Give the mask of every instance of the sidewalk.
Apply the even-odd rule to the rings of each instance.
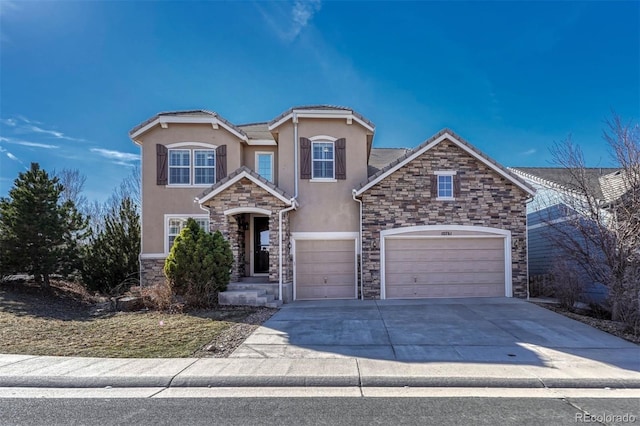
[[[406,362],[357,358],[308,358],[302,359],[280,358],[250,359],[246,358],[156,359],[113,359],[16,355],[0,355],[0,387],[98,388],[105,387],[156,387],[171,388],[194,387],[445,387],[534,388],[627,388],[640,389],[640,372],[578,357],[568,357],[548,366],[517,364],[442,362]]]

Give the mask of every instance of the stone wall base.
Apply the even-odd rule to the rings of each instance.
[[[141,285],[146,287],[151,286],[157,284],[163,284],[166,279],[163,270],[165,262],[165,259],[140,259],[140,272]]]

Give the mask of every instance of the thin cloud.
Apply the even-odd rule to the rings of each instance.
[[[294,25],[292,29],[291,29],[293,37],[294,40],[298,35],[307,25],[315,13],[321,10],[321,0],[312,0],[310,1],[295,1],[292,13],[292,18]]]
[[[43,134],[48,135],[57,139],[63,139],[72,141],[85,142],[85,139],[70,137],[59,131],[47,129],[42,128],[35,125],[30,124],[22,127],[21,126],[21,130],[25,130],[29,132]]]
[[[4,153],[8,158],[21,164],[22,166],[26,167],[24,163],[16,156],[7,150],[1,147],[0,148],[0,153]]]
[[[531,149],[530,149],[521,153],[523,155],[527,156],[535,154],[537,151],[537,150],[533,148]]]
[[[259,3],[257,6],[259,11],[271,29],[282,41],[291,42],[295,40],[309,23],[315,14],[320,11],[322,4],[321,0],[310,0],[306,1],[296,0],[292,3],[287,3],[273,2],[267,3],[269,10],[264,9]]]
[[[7,126],[14,127],[18,124],[17,120],[13,118],[9,118],[7,119],[0,119],[0,123],[1,123]]]
[[[111,163],[118,165],[129,167],[136,167],[136,165],[132,163],[128,163],[123,161],[114,161]]]
[[[57,145],[54,145],[27,141],[21,140],[17,140],[12,138],[4,137],[0,137],[0,142],[4,142],[24,146],[37,148],[50,149],[56,149],[61,148]]]
[[[29,119],[21,115],[17,115],[10,118],[4,118],[0,119],[0,123],[13,128],[14,133],[21,134],[36,134],[43,135],[57,139],[81,142],[86,142],[86,139],[72,137],[67,135],[60,131],[42,127],[42,123],[34,120]]]
[[[91,148],[90,151],[98,154],[102,156],[111,160],[115,160],[116,164],[125,163],[136,161],[139,161],[140,157],[138,154],[135,154],[124,152],[99,148]]]

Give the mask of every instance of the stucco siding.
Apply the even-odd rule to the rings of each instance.
[[[292,232],[351,232],[359,230],[359,208],[357,203],[353,201],[351,191],[361,182],[367,180],[367,131],[356,123],[348,125],[344,119],[300,119],[298,126],[298,137],[310,138],[314,136],[324,135],[346,139],[346,179],[333,182],[316,182],[309,180],[299,180],[299,189],[298,200],[300,207],[291,217]],[[289,193],[294,194],[294,165],[293,124],[289,122],[279,127],[278,148],[279,179],[278,186]]]
[[[164,219],[164,214],[181,214],[188,215],[204,213],[194,201],[195,197],[201,193],[206,186],[176,187],[157,185],[156,144],[166,145],[189,142],[204,143],[215,147],[227,144],[227,170],[232,171],[240,166],[241,156],[241,142],[233,135],[222,128],[214,129],[208,124],[170,124],[167,129],[156,127],[145,134],[141,137],[142,143],[142,221],[143,225],[142,238],[142,253],[164,253],[165,228]],[[201,146],[187,144],[179,149],[207,149]]]

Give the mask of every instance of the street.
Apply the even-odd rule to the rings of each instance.
[[[124,425],[131,424],[176,425],[364,425],[434,424],[469,425],[557,425],[582,423],[611,424],[640,423],[640,400],[633,398],[490,398],[462,397],[414,398],[380,397],[340,398],[331,397],[294,398],[126,398],[74,399],[6,398],[0,399],[0,425]]]

